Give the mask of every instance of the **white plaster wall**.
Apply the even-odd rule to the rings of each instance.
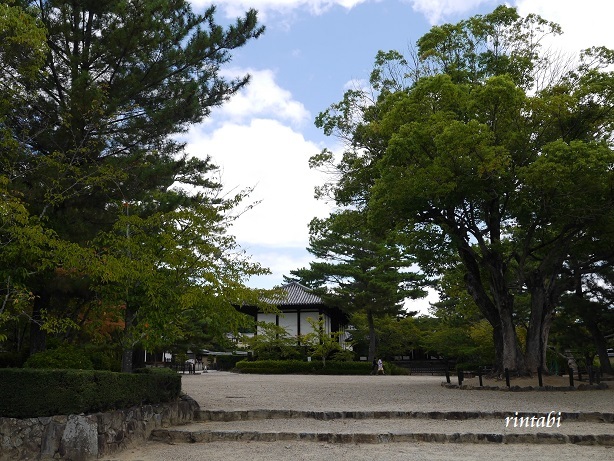
[[[271,323],[275,325],[276,323],[276,314],[266,313],[258,313],[257,316],[257,320],[258,322],[262,322]],[[261,328],[259,327],[258,326],[257,333],[261,333]]]
[[[298,333],[297,322],[298,316],[296,312],[292,313],[291,311],[287,313],[279,314],[279,325],[285,328],[289,335],[290,336],[296,336]]]
[[[312,327],[307,320],[307,318],[310,318],[317,322],[319,314],[317,310],[312,312],[301,312],[300,315],[301,334],[304,335],[313,332],[313,328]]]

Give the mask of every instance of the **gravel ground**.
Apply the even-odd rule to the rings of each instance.
[[[436,376],[355,376],[289,375],[251,375],[220,372],[210,372],[202,375],[184,375],[182,379],[182,389],[200,404],[203,409],[215,410],[278,409],[334,411],[352,410],[375,411],[379,410],[392,411],[505,411],[548,412],[552,411],[581,412],[614,412],[614,383],[605,391],[542,391],[520,392],[447,389],[440,385],[445,378]]]
[[[446,389],[440,386],[443,377],[389,376],[359,376],[247,375],[219,372],[211,372],[201,375],[185,375],[182,379],[184,391],[198,402],[204,410],[283,409],[321,411],[374,411],[378,410],[433,411],[458,411],[561,412],[614,412],[614,389],[599,391],[554,391],[512,392]],[[393,443],[374,445],[325,444],[310,442],[219,442],[204,444],[183,444],[171,445],[149,442],[143,446],[127,450],[105,460],[108,461],[190,461],[197,460],[224,461],[249,459],[249,461],[300,460],[432,460],[478,460],[502,457],[509,459],[535,459],[554,461],[592,459],[614,461],[614,448],[595,446],[527,444],[449,444],[427,443]],[[302,420],[283,420],[285,430],[301,428],[315,424],[331,424]],[[445,432],[447,422],[425,421],[429,431]],[[604,423],[596,428],[601,433],[614,433],[614,425]],[[493,432],[503,433],[504,422],[492,420]],[[365,421],[348,423],[364,429]],[[374,420],[372,429],[376,431],[382,422]],[[260,421],[262,429],[275,422]],[[468,430],[473,423],[467,422],[465,426]]]

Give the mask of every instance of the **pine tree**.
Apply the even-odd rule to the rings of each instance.
[[[36,81],[25,88],[29,95],[28,106],[10,109],[4,123],[20,147],[18,153],[0,172],[10,178],[13,189],[22,194],[29,212],[41,218],[61,239],[87,246],[100,231],[111,229],[127,204],[136,204],[144,215],[209,202],[211,195],[202,191],[219,187],[209,176],[213,167],[209,159],[188,158],[177,136],[209,115],[212,107],[220,105],[249,82],[249,76],[229,80],[220,75],[220,68],[231,59],[231,51],[262,35],[264,28],[258,25],[256,12],[251,10],[226,29],[214,23],[214,6],[196,15],[186,0],[30,1],[19,2],[47,31],[48,52],[45,64]],[[39,331],[41,311],[50,309],[55,295],[51,281],[58,275],[50,270],[32,290],[36,293],[31,336],[31,353],[45,348],[44,335]],[[10,86],[12,73],[6,71],[0,78],[0,86]],[[192,193],[172,186],[177,183],[194,188]]]

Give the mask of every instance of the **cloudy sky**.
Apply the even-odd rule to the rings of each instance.
[[[376,51],[395,49],[403,52],[413,45],[431,26],[490,12],[501,2],[492,0],[219,0],[217,4],[217,23],[226,24],[250,8],[258,9],[261,23],[267,27],[265,35],[234,52],[232,61],[223,69],[229,76],[251,74],[251,84],[227,104],[215,110],[207,121],[191,130],[188,137],[188,151],[195,155],[210,155],[221,169],[222,181],[228,191],[255,187],[250,199],[260,203],[239,218],[232,230],[241,246],[257,261],[271,270],[273,274],[249,280],[249,286],[268,289],[282,283],[282,276],[299,267],[307,266],[311,258],[306,249],[308,242],[308,223],[314,216],[323,217],[328,214],[329,206],[312,198],[314,187],[325,180],[321,174],[308,168],[308,159],[326,147],[335,151],[335,140],[324,136],[314,125],[316,115],[341,98],[345,90],[368,78]],[[573,50],[595,45],[614,47],[611,20],[614,15],[614,0],[517,0],[506,2],[523,14],[536,13],[563,26],[564,36],[556,41],[558,46]],[[210,1],[192,0],[196,12],[211,5]],[[410,306],[425,312],[431,297]]]

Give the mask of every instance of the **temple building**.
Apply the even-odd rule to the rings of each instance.
[[[321,315],[324,320],[324,327],[326,334],[339,331],[345,332],[348,321],[347,315],[338,308],[327,306],[320,297],[315,294],[308,288],[296,282],[292,282],[279,287],[282,294],[279,298],[267,301],[276,306],[280,313],[266,313],[253,306],[241,306],[240,311],[252,316],[258,322],[264,322],[273,323],[284,328],[292,336],[304,335],[314,331],[307,318],[317,321]],[[345,335],[341,335],[340,342],[345,339]]]

